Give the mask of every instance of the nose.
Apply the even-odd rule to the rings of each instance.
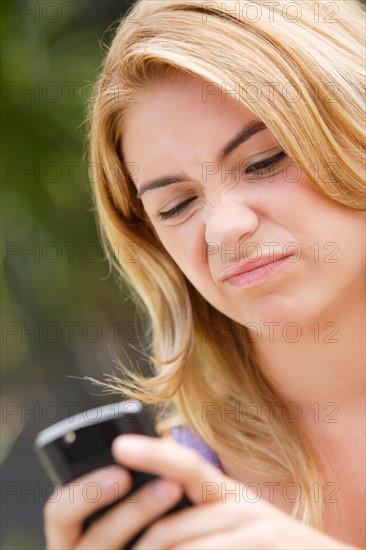
[[[259,222],[258,216],[254,209],[244,202],[243,196],[239,199],[235,192],[233,195],[229,193],[220,196],[220,199],[209,205],[207,210],[205,234],[208,254],[213,251],[219,255],[219,263],[227,264],[234,261],[238,261],[241,257],[241,250],[244,244],[251,242],[251,236],[256,232]]]

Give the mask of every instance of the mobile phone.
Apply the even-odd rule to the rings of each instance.
[[[34,449],[51,481],[60,484],[66,484],[85,474],[102,467],[117,464],[111,452],[111,445],[116,436],[123,434],[138,434],[157,437],[152,420],[140,401],[132,399],[95,408],[65,419],[58,422],[40,432],[34,441]],[[113,503],[103,507],[89,517],[84,523],[84,531],[88,528],[92,522],[118,503],[126,499],[135,491],[149,481],[160,477],[150,473],[130,470],[132,481],[131,489],[120,499],[116,499]],[[182,509],[192,505],[191,501],[184,494],[179,503],[167,512],[163,516]],[[122,549],[129,550],[150,525],[135,535]]]

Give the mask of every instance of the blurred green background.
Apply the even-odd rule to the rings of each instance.
[[[2,548],[42,548],[43,541],[40,535],[40,511],[44,503],[44,495],[29,492],[41,475],[31,449],[32,438],[40,429],[71,414],[119,400],[120,396],[108,396],[93,384],[67,376],[103,378],[103,373],[112,373],[114,366],[111,351],[133,365],[137,360],[142,336],[131,300],[109,272],[97,235],[86,157],[86,115],[92,84],[99,74],[104,53],[102,43],[108,46],[120,17],[133,2],[102,0],[5,1],[1,2],[1,91],[2,95],[1,146],[2,159],[1,212],[2,264],[1,293],[2,360],[1,367],[2,428],[1,432],[2,502],[7,514],[2,516]]]

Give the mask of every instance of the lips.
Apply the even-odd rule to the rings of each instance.
[[[252,271],[260,267],[271,264],[283,259],[291,256],[292,255],[274,254],[269,255],[263,255],[259,258],[255,260],[251,260],[245,259],[238,263],[234,264],[227,268],[221,273],[220,278],[223,282],[224,281],[231,277]]]

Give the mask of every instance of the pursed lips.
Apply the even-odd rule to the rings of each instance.
[[[265,265],[271,264],[283,259],[291,256],[290,254],[286,255],[280,254],[272,254],[270,255],[265,255],[255,260],[245,259],[237,263],[231,265],[225,269],[223,271],[219,277],[221,281],[225,281],[227,279],[236,275],[242,274],[247,272],[252,271]]]

